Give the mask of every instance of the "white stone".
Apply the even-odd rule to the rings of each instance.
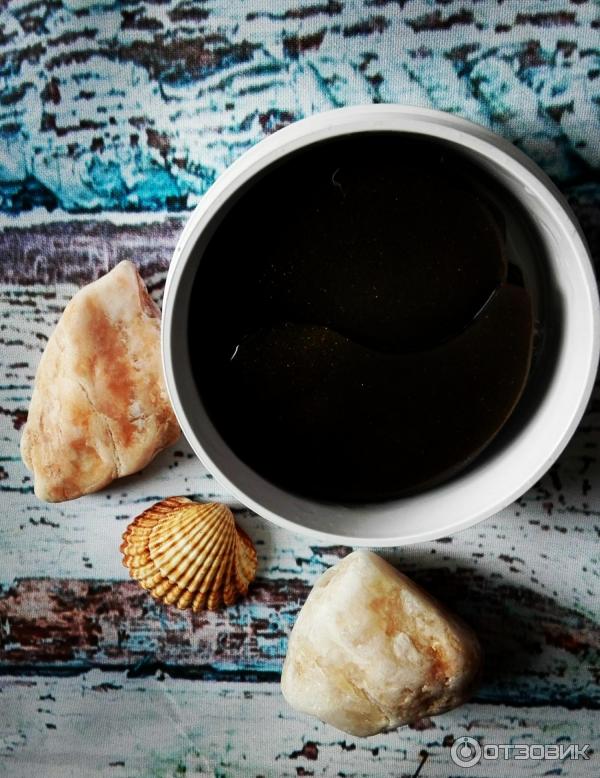
[[[367,551],[356,551],[325,572],[316,583],[299,614],[290,638],[282,676],[282,693],[290,705],[352,735],[367,736],[395,728],[423,717],[437,714],[462,704],[469,696],[477,679],[481,654],[479,644],[473,632],[417,585],[377,555]]]
[[[178,439],[180,431],[166,391],[160,356],[160,315],[134,265],[128,261],[123,261],[110,272],[79,290],[67,305],[47,344],[38,367],[27,421],[21,439],[21,452],[24,463],[34,474],[35,494],[42,500],[56,502],[72,499],[102,489],[114,479],[137,472],[146,466],[158,452]]]

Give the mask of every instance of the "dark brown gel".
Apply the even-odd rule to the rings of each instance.
[[[508,279],[502,214],[486,195],[480,172],[454,153],[430,141],[369,134],[317,145],[272,168],[241,197],[218,227],[205,252],[193,290],[189,327],[189,348],[199,391],[216,426],[238,456],[263,476],[297,493],[334,500],[378,500],[430,487],[460,471],[489,443],[510,416],[526,383],[532,352],[533,317],[530,293]]]

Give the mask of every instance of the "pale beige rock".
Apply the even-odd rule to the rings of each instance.
[[[21,440],[21,452],[24,463],[34,473],[35,493],[40,499],[52,502],[72,499],[103,488],[115,478],[134,473],[147,465],[158,452],[178,438],[180,431],[166,392],[160,357],[160,312],[150,297],[132,262],[124,261],[103,277],[81,289],[68,304],[44,351],[37,372],[28,417]]]
[[[477,679],[480,665],[480,648],[474,633],[413,582],[377,555],[367,551],[356,551],[325,572],[316,583],[300,612],[291,634],[282,674],[282,693],[290,705],[352,735],[367,736],[394,729],[423,717],[440,713],[463,703],[469,696]]]

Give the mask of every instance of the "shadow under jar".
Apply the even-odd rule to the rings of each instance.
[[[309,498],[345,502],[371,502],[427,490],[469,467],[494,440],[497,446],[510,438],[510,420],[515,410],[534,402],[546,378],[535,375],[541,349],[557,350],[561,316],[553,315],[554,329],[546,327],[546,309],[560,307],[540,268],[535,228],[516,199],[495,179],[449,143],[406,133],[359,133],[309,145],[268,167],[242,188],[221,217],[203,251],[191,292],[188,322],[188,349],[198,392],[212,422],[231,450],[260,476],[287,490]]]

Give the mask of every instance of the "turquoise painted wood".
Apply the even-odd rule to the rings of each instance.
[[[425,0],[164,0],[144,3],[139,0],[11,0],[0,11],[0,209],[14,214],[37,205],[74,211],[187,209],[193,206],[224,167],[263,136],[296,119],[328,108],[375,101],[422,105],[454,112],[499,131],[524,149],[560,181],[586,181],[600,160],[598,5],[592,0],[484,0],[466,2]]]
[[[124,778],[136,776],[179,778],[183,776],[262,776],[289,778],[301,775],[326,776],[412,778],[423,762],[420,775],[487,778],[502,776],[597,776],[594,754],[590,760],[513,762],[509,765],[487,760],[468,770],[454,765],[449,754],[454,739],[466,733],[488,744],[597,742],[597,727],[591,717],[583,721],[573,712],[557,707],[491,708],[471,703],[454,712],[420,722],[418,726],[366,739],[351,737],[325,725],[309,721],[286,706],[274,684],[207,683],[177,680],[159,675],[143,680],[94,671],[82,678],[1,679],[0,688],[4,705],[0,712],[0,754],[4,754],[0,775],[14,776],[41,775],[56,778],[85,775]],[[80,762],[75,767],[68,754],[77,752]]]

